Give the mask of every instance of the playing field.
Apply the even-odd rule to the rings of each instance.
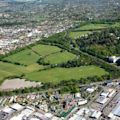
[[[69,32],[69,37],[73,39],[77,39],[78,38],[86,35],[92,33],[90,32],[95,31],[101,29],[107,28],[110,26],[107,24],[101,24],[93,23],[95,24],[91,23],[87,23],[89,24],[86,24],[75,29],[74,30],[74,31]]]
[[[43,57],[47,55],[49,55],[53,53],[59,52],[61,49],[55,46],[45,45],[40,44],[38,45],[33,46],[31,49],[26,49],[14,54],[9,56],[3,59],[9,61],[10,61],[14,63],[14,62],[26,65],[30,65],[36,63],[41,56]]]
[[[40,65],[36,62],[40,59],[41,55],[45,63],[56,64],[67,62],[69,60],[71,60],[76,59],[76,55],[73,54],[69,52],[63,50],[55,46],[46,45],[38,44],[40,45],[36,45],[30,48],[26,48],[26,49],[19,52],[11,55],[5,58],[4,59],[11,62],[11,63],[4,62],[0,62],[0,80],[4,80],[6,77],[15,76],[19,76],[23,74],[26,75],[23,77],[29,80],[44,82],[49,82],[58,83],[63,80],[69,80],[73,79],[78,80],[81,78],[85,78],[93,76],[101,76],[108,73],[105,70],[95,66],[87,66],[71,68],[55,68],[44,70],[43,69],[47,66]],[[26,65],[28,66],[17,65],[14,63],[20,63]]]
[[[72,60],[76,58],[76,55],[73,54],[66,51],[62,52],[60,52],[53,54],[52,54],[44,58],[44,61],[51,64],[57,64],[69,61],[70,60]]]
[[[13,63],[18,63],[23,64],[29,66],[30,69],[35,69],[39,66],[35,66],[35,62],[36,64],[37,62],[38,61],[40,57],[43,57],[45,61],[45,62],[49,63],[48,62],[51,64],[56,64],[66,62],[69,60],[71,60],[75,58],[76,56],[73,54],[66,51],[62,52],[61,53],[61,49],[55,46],[46,45],[38,44],[40,45],[36,45],[29,49],[26,49],[14,54],[9,56],[3,59],[9,61]]]
[[[47,70],[34,72],[29,74],[30,73],[26,74],[25,78],[29,80],[39,81],[45,83],[47,82],[58,83],[63,80],[69,80],[73,79],[78,80],[81,78],[85,78],[93,76],[101,76],[107,74],[108,74],[104,69],[94,66],[83,66],[83,67],[67,68],[59,68],[49,69]]]
[[[24,66],[20,66],[12,64],[0,62],[0,80],[2,80],[7,77],[11,76],[18,75],[18,76],[24,73],[27,73],[28,72]]]
[[[74,29],[77,30],[85,31],[94,30],[101,29],[109,27],[109,25],[107,24],[101,24],[93,23],[95,24],[89,23],[83,26],[78,27],[80,28]]]
[[[36,62],[37,62],[38,58],[39,60],[39,55],[38,55],[31,50],[27,49],[23,50],[19,52],[9,56],[3,59],[13,62],[16,62],[21,64],[28,65],[32,64]]]
[[[46,45],[38,44],[40,45],[33,46],[31,49],[39,54],[39,55],[44,56],[57,52],[59,52],[61,49],[55,46]]]

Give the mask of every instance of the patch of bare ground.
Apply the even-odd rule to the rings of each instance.
[[[40,83],[36,82],[27,81],[24,79],[16,78],[14,79],[8,79],[3,82],[0,86],[0,90],[3,91],[9,91],[17,89],[20,89],[34,87],[41,86],[41,83],[39,82]]]

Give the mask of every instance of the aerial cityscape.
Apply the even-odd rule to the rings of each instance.
[[[120,120],[120,0],[0,0],[0,120]]]

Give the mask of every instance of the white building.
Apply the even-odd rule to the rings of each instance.
[[[119,61],[120,57],[112,56],[108,58],[109,60],[109,62],[114,63],[116,63],[118,59]]]
[[[78,102],[78,104],[79,106],[87,104],[88,101],[84,99],[80,99]]]
[[[100,111],[98,111],[94,110],[90,117],[92,118],[99,119],[102,114]]]

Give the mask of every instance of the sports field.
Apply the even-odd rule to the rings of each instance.
[[[69,32],[69,37],[73,39],[77,39],[78,38],[86,35],[93,32],[94,31],[107,28],[114,27],[112,28],[116,27],[120,27],[120,22],[114,22],[110,24],[106,23],[107,24],[94,23],[88,23],[84,25],[79,26],[79,27],[74,29],[74,30]]]
[[[107,24],[103,24],[93,23],[95,24],[91,23],[88,23],[88,24],[81,26],[78,28],[74,30],[78,30],[85,31],[94,30],[107,28],[110,26]]]
[[[51,64],[57,64],[69,61],[70,60],[72,60],[76,58],[76,55],[73,54],[69,52],[65,51],[64,52],[60,52],[53,54],[50,55],[44,58],[44,61]]]
[[[61,49],[57,47],[53,46],[38,44],[40,45],[36,45],[34,46],[30,49],[26,49],[14,54],[9,56],[3,59],[11,62],[14,62],[26,65],[30,65],[36,63],[41,56],[43,57],[47,55],[51,54],[55,52],[59,52]]]
[[[31,47],[25,49],[13,54],[2,59],[4,60],[8,60],[5,62],[0,61],[0,81],[2,81],[9,77],[25,75],[23,77],[27,79],[28,80],[39,81],[44,83],[49,82],[51,82],[55,84],[58,83],[63,80],[72,80],[70,79],[78,80],[81,78],[85,78],[93,76],[101,76],[107,74],[108,74],[105,70],[95,66],[87,66],[71,68],[55,68],[43,70],[43,69],[48,67],[43,64],[40,65],[36,62],[41,58],[42,58],[44,63],[57,64],[64,63],[70,60],[76,59],[77,56],[69,52],[55,46],[39,44],[38,44]],[[20,63],[20,65],[15,64],[17,63]],[[9,62],[11,63],[8,63]]]
[[[42,71],[39,71],[35,72],[26,74],[25,78],[29,80],[32,80],[41,82],[45,83],[47,82],[58,83],[63,80],[69,80],[73,79],[78,80],[81,78],[85,78],[95,76],[101,76],[107,74],[108,74],[104,69],[94,66],[90,65],[92,66],[86,66],[71,68],[58,68],[50,69]]]
[[[44,56],[54,53],[59,52],[61,49],[55,46],[46,45],[38,44],[40,45],[33,46],[31,49],[39,54],[39,55]]]
[[[23,50],[19,52],[9,56],[5,58],[4,59],[8,61],[15,62],[26,65],[29,65],[34,63],[39,59],[39,55],[38,55],[31,50],[27,49]]]
[[[2,80],[7,77],[12,76],[18,76],[24,73],[27,73],[28,72],[24,66],[20,66],[12,64],[1,62],[0,63],[0,80]]]
[[[23,50],[19,52],[9,56],[3,59],[9,61],[13,63],[19,63],[24,65],[31,66],[30,69],[33,68],[31,69],[35,69],[32,67],[36,67],[38,66],[34,66],[41,57],[44,58],[45,62],[49,62],[51,64],[56,64],[64,62],[68,62],[66,61],[71,60],[75,58],[76,56],[73,54],[69,52],[65,51],[61,52],[62,49],[59,48],[55,46],[46,45],[38,44],[40,45],[36,45],[31,48]]]

